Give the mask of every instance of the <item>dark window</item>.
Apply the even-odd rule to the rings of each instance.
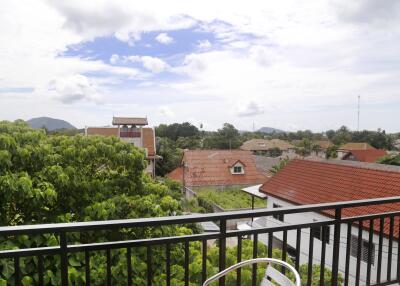
[[[242,173],[242,167],[240,166],[234,166],[234,170],[233,168],[234,173]]]
[[[284,220],[284,214],[275,214],[274,213],[273,218],[283,222]],[[273,206],[273,208],[279,208],[283,206],[274,203]]]
[[[370,243],[366,240],[363,239],[361,243],[361,260],[365,262],[368,262],[368,258],[369,250]],[[351,254],[353,257],[357,257],[358,247],[358,237],[354,235],[352,235],[351,238]],[[371,261],[372,265],[374,265],[375,259],[375,245],[376,244],[372,243],[371,248]]]
[[[311,236],[325,242],[329,244],[330,240],[330,230],[329,226],[323,226],[319,227],[312,227]],[[324,237],[322,231],[324,228]]]

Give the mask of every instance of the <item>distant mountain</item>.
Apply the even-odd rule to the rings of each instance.
[[[77,129],[73,125],[66,121],[60,119],[56,119],[48,117],[40,117],[36,118],[32,118],[26,122],[33,128],[39,129],[40,128],[46,127],[48,131],[52,131],[60,129]]]
[[[285,131],[278,129],[270,127],[263,127],[259,129],[258,128],[257,132],[268,134],[277,133],[284,133]]]

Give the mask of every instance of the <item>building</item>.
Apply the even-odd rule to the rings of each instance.
[[[112,124],[114,126],[108,127],[85,127],[85,135],[89,136],[93,135],[104,136],[114,136],[119,138],[123,141],[132,144],[137,147],[145,149],[146,157],[147,162],[148,160],[148,165],[146,169],[146,172],[151,174],[154,178],[155,172],[155,161],[160,157],[156,155],[155,134],[154,129],[149,127],[144,127],[148,125],[148,121],[147,118],[133,117],[113,117]]]
[[[166,176],[172,179],[181,182],[184,186],[191,188],[209,186],[244,186],[263,183],[268,177],[261,170],[257,168],[256,161],[254,157],[250,151],[236,150],[185,150],[182,158],[182,162],[181,166],[177,168]]]
[[[346,160],[364,162],[374,163],[378,161],[378,159],[379,159],[387,155],[387,153],[385,150],[375,149],[368,149],[366,150],[354,150],[350,151],[342,157],[342,160]]]
[[[312,144],[315,146],[311,152],[311,156],[315,157],[319,157],[325,159],[327,156],[327,150],[335,145],[330,141],[326,140],[319,140],[317,141],[316,141]]]
[[[243,143],[240,149],[243,150],[250,151],[254,154],[260,154],[270,156],[272,157],[283,156],[295,153],[295,148],[293,145],[286,141],[278,139],[267,140],[265,139],[252,139]]]
[[[345,155],[351,151],[358,150],[369,150],[376,149],[367,143],[359,143],[349,142],[351,143],[347,143],[340,146],[337,151],[337,157],[338,159],[342,159]]]
[[[294,206],[370,199],[400,196],[400,167],[377,164],[345,161],[324,161],[292,160],[288,165],[261,186],[259,190],[268,196],[267,208],[293,207]],[[399,219],[394,219],[391,224],[390,219],[383,219],[382,230],[382,244],[380,244],[380,221],[375,222],[369,239],[369,221],[364,222],[363,227],[359,229],[358,225],[349,223],[341,225],[340,251],[343,258],[349,250],[349,285],[356,285],[355,280],[358,271],[360,279],[360,285],[365,285],[366,273],[369,267],[371,275],[371,285],[377,282],[377,272],[384,273],[385,279],[389,263],[391,263],[391,278],[395,279],[397,271],[393,265],[397,265],[398,253]],[[321,251],[323,241],[326,246],[325,264],[328,268],[332,268],[332,258],[334,225],[324,225],[326,226],[302,230],[300,249],[300,264],[310,261],[309,248],[311,236],[314,242],[311,262],[315,264],[321,263]],[[266,217],[255,220],[255,227],[271,227],[319,222],[332,218],[334,212],[330,211],[309,212],[293,214],[277,215],[273,217]],[[394,212],[400,209],[400,203],[382,204],[382,205],[347,208],[342,209],[342,217],[350,217]],[[296,231],[288,231],[287,238],[288,254],[296,253]],[[339,271],[344,275],[346,267],[346,259],[339,259]],[[274,233],[275,244],[282,242],[282,233]],[[260,236],[260,240],[267,244],[267,236]],[[359,253],[361,261],[358,268],[357,259]],[[358,253],[358,247],[362,250]]]

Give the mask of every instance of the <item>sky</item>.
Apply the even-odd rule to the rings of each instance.
[[[110,125],[113,116],[147,116],[151,125],[188,121],[207,130],[216,130],[228,121],[241,130],[250,130],[268,126],[290,131],[305,129],[321,131],[346,125],[353,130],[357,129],[357,98],[360,94],[360,129],[384,129],[389,132],[399,132],[400,92],[400,1],[393,0],[247,1],[185,1],[79,0],[60,1],[1,0],[0,5],[0,120],[28,119],[42,115],[66,120],[78,127]]]

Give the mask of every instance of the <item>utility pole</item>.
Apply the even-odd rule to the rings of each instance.
[[[357,130],[360,131],[360,95],[358,95],[358,104],[357,119]]]

